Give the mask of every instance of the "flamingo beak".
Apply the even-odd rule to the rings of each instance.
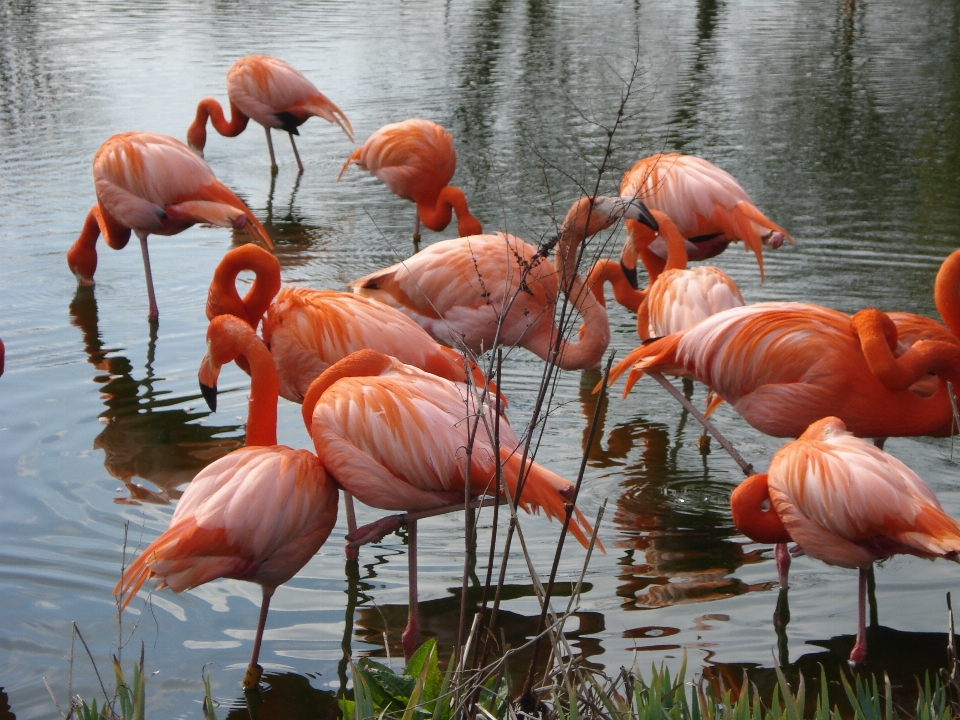
[[[217,386],[209,386],[202,383],[199,383],[201,393],[208,406],[212,412],[216,412],[217,404]]]
[[[201,394],[212,412],[216,412],[217,402],[217,383],[220,367],[214,364],[208,352],[202,360],[198,376],[199,383]]]
[[[625,196],[619,198],[621,205],[618,212],[623,218],[633,220],[645,225],[650,228],[656,233],[659,233],[659,225],[644,203],[635,197]]]

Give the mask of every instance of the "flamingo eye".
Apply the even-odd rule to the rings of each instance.
[[[760,508],[762,512],[768,512],[770,509],[770,499],[766,499],[761,503]]]

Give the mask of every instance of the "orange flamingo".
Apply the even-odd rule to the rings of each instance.
[[[401,309],[440,342],[480,353],[497,345],[519,345],[565,369],[598,368],[611,334],[606,311],[587,289],[576,271],[579,244],[624,216],[657,227],[644,204],[634,198],[600,197],[578,199],[568,211],[556,242],[554,265],[546,261],[547,248],[540,250],[515,237],[500,233],[437,242],[403,262],[351,282],[354,291]],[[553,318],[561,287],[584,319],[577,344],[563,338]]]
[[[463,191],[449,184],[456,170],[456,156],[451,135],[439,124],[423,119],[412,119],[383,126],[369,137],[346,161],[338,176],[338,182],[351,163],[366,170],[385,183],[390,191],[402,198],[412,200],[417,207],[413,237],[415,243],[420,239],[419,229],[421,221],[429,229],[440,233],[450,223],[452,211],[456,213],[459,237],[482,234],[481,224],[469,211]]]
[[[762,245],[778,249],[785,239],[793,242],[785,230],[768,219],[755,205],[733,176],[709,162],[693,156],[671,153],[655,155],[639,160],[622,178],[620,194],[639,197],[653,210],[658,210],[670,216],[685,239],[690,261],[699,261],[719,255],[732,241],[743,240],[746,250],[754,252],[763,278]],[[640,256],[647,268],[651,284],[663,270],[668,254],[665,238],[645,237],[650,231],[634,223],[627,222],[628,237],[638,247],[647,246]]]
[[[169,528],[127,568],[114,590],[124,608],[148,578],[159,578],[158,588],[167,587],[178,593],[221,577],[245,580],[261,584],[263,597],[250,665],[244,680],[244,688],[255,687],[260,677],[258,658],[270,600],[276,588],[294,576],[322,546],[335,524],[337,512],[337,489],[313,453],[276,444],[278,381],[270,353],[249,326],[235,317],[226,316],[215,319],[207,330],[208,350],[200,369],[201,387],[214,386],[221,366],[243,356],[252,370],[246,446],[210,464],[193,479],[177,505]]]
[[[542,509],[549,518],[564,518],[566,504],[573,499],[574,485],[532,461],[521,467],[521,443],[503,419],[499,425],[499,449],[481,428],[471,443],[468,419],[482,412],[488,428],[494,428],[495,412],[489,404],[480,405],[465,387],[423,372],[372,350],[361,350],[333,365],[311,384],[302,407],[303,419],[327,471],[342,488],[369,506],[392,511],[415,511],[464,505],[465,486],[469,478],[471,496],[494,495],[498,461],[502,468],[503,481],[513,499],[520,491],[519,506],[528,511]],[[408,521],[410,617],[402,639],[407,658],[413,652],[418,635],[416,565],[416,521]],[[361,529],[347,539],[357,544],[376,540],[400,527],[395,515]],[[591,528],[578,509],[570,522],[571,533],[585,546]]]
[[[438,343],[408,317],[394,308],[356,294],[291,286],[281,287],[280,264],[274,256],[252,243],[227,252],[217,268],[208,294],[207,319],[226,314],[236,315],[255,329],[263,317],[263,336],[276,365],[282,397],[300,404],[312,381],[331,365],[357,350],[368,348],[393,356],[402,362],[455,382],[467,382],[463,355]],[[236,278],[241,271],[254,271],[256,280],[242,300],[236,290]],[[471,381],[481,387],[485,384],[483,372],[470,361]]]
[[[955,560],[960,552],[960,525],[943,511],[934,494],[921,479],[899,460],[849,433],[842,420],[830,416],[813,423],[798,439],[785,445],[773,457],[768,472],[747,478],[734,492],[730,500],[734,523],[743,534],[758,542],[797,542],[804,553],[832,565],[859,569],[858,633],[850,661],[859,664],[867,657],[865,611],[868,570],[873,562],[898,554],[910,554],[929,559],[944,557]]]
[[[202,156],[206,140],[206,125],[208,117],[216,131],[225,137],[235,137],[244,131],[251,118],[264,127],[270,154],[272,172],[278,171],[271,136],[271,128],[288,131],[300,174],[304,169],[293,136],[299,134],[298,127],[315,115],[338,125],[352,142],[353,131],[349,121],[340,109],[323,94],[300,72],[284,61],[269,56],[253,55],[241,58],[233,64],[227,74],[227,89],[231,113],[230,122],[225,119],[222,107],[215,98],[204,98],[198,105],[195,119],[188,129],[187,136],[189,146]]]
[[[149,300],[149,320],[156,321],[159,316],[154,290],[147,243],[148,234],[174,235],[197,223],[207,223],[221,227],[246,228],[253,238],[272,248],[270,237],[246,205],[232,192],[216,179],[208,165],[181,142],[168,136],[146,133],[123,133],[109,138],[97,151],[93,165],[97,202],[88,213],[81,234],[67,253],[68,265],[81,285],[91,286],[97,265],[96,240],[102,234],[109,247],[120,250],[128,243],[131,230],[140,238]]]
[[[949,387],[960,388],[960,251],[956,250],[943,262],[936,280],[935,301],[948,329],[929,319],[903,313],[885,314],[871,308],[852,316],[820,306],[796,303],[764,303],[731,309],[712,316],[690,329],[661,338],[634,350],[610,374],[614,380],[631,367],[624,395],[645,371],[695,378],[712,388],[755,428],[776,437],[797,437],[813,422],[827,415],[838,416],[855,436],[878,438],[893,436],[949,436],[955,431]]]

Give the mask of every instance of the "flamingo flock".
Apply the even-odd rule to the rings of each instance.
[[[203,158],[207,121],[226,138],[241,134],[251,118],[265,128],[273,173],[278,169],[270,129],[288,131],[300,173],[304,170],[293,136],[312,115],[338,125],[352,142],[353,129],[345,114],[297,70],[279,59],[252,55],[238,60],[227,74],[230,119],[214,98],[201,100],[186,141],[149,133],[124,133],[108,138],[93,158],[95,201],[66,260],[79,285],[93,285],[100,234],[112,249],[124,248],[133,230],[141,241],[151,323],[159,319],[146,237],[174,235],[196,223],[247,231],[254,242],[227,252],[213,273],[206,309],[210,324],[198,381],[213,410],[220,367],[234,362],[251,376],[246,445],[211,464],[189,483],[166,529],[124,572],[114,591],[124,609],[149,578],[177,593],[224,576],[261,584],[263,601],[244,688],[258,686],[259,657],[270,597],[317,553],[336,524],[339,490],[348,498],[348,553],[401,527],[397,515],[358,529],[352,515],[352,500],[390,512],[463,509],[467,498],[502,495],[523,509],[563,519],[575,485],[527,458],[504,413],[509,405],[474,358],[499,346],[521,346],[562,370],[598,369],[611,338],[603,288],[610,283],[615,300],[637,316],[638,347],[612,369],[611,382],[627,374],[625,396],[645,372],[697,379],[730,406],[760,433],[793,439],[774,455],[767,473],[751,476],[732,493],[731,512],[736,528],[756,542],[777,544],[778,567],[788,542],[796,553],[860,572],[859,625],[851,662],[862,663],[867,653],[864,619],[865,573],[873,562],[899,553],[955,559],[960,555],[960,525],[945,513],[923,480],[881,448],[886,436],[952,436],[960,374],[960,249],[945,259],[936,279],[935,301],[946,326],[921,316],[865,309],[851,316],[819,305],[795,303],[746,304],[736,283],[718,267],[687,264],[716,257],[734,242],[754,253],[763,278],[763,251],[794,239],[764,215],[732,176],[701,157],[664,153],[641,159],[624,175],[618,196],[581,198],[571,205],[554,239],[537,247],[502,231],[484,235],[462,189],[450,185],[457,165],[453,137],[435,122],[417,118],[384,125],[344,159],[338,182],[353,164],[380,179],[392,193],[416,203],[413,238],[420,240],[420,225],[442,232],[455,215],[459,237],[434,243],[408,259],[350,282],[351,292],[284,285],[271,238],[246,205],[217,179]],[[577,259],[590,237],[623,221],[627,232],[619,260],[600,259],[581,277]],[[297,450],[277,443],[278,401],[299,402],[313,450]],[[402,640],[407,658],[418,639],[416,553],[417,521],[409,520],[408,531],[410,615]],[[582,318],[577,341],[564,336],[560,305],[572,307]],[[585,547],[593,528],[576,508],[569,529]],[[499,445],[481,432],[470,438],[468,418],[499,427]],[[244,298],[235,284],[244,270],[256,276]],[[649,278],[645,289],[639,285],[640,264]]]

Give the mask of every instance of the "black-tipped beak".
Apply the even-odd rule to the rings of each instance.
[[[628,267],[621,259],[620,264],[621,268],[630,285],[634,290],[638,290],[638,275],[636,267]]]
[[[636,199],[637,215],[636,220],[652,229],[654,232],[659,233],[659,224],[650,212],[646,205],[640,201]]]
[[[210,386],[200,383],[200,387],[201,393],[208,406],[212,412],[216,412],[217,404],[217,390],[216,386]]]

